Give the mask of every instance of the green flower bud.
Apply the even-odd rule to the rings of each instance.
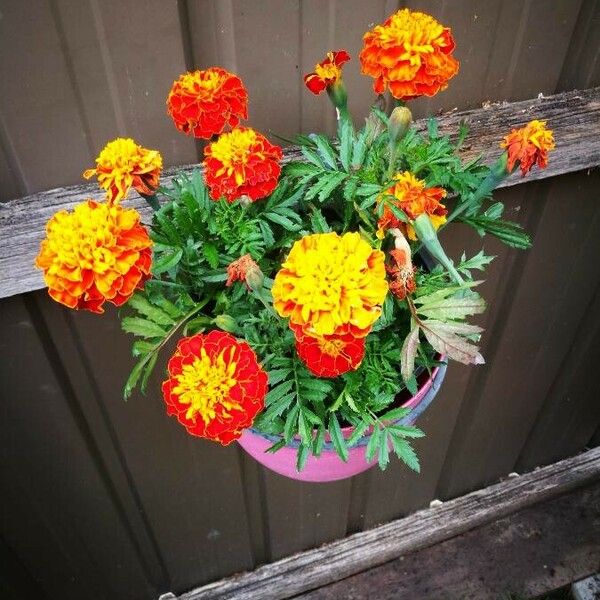
[[[395,144],[405,136],[412,122],[412,113],[406,106],[398,106],[391,113],[389,121],[389,127],[390,143]]]
[[[236,321],[232,316],[226,314],[222,314],[217,316],[213,319],[213,323],[220,329],[227,332],[232,333],[236,333],[240,330]]]

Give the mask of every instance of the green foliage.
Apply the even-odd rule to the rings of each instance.
[[[419,428],[399,423],[411,412],[400,406],[399,395],[417,392],[417,375],[436,366],[439,353],[466,363],[483,362],[476,345],[482,329],[465,321],[484,310],[484,301],[474,290],[473,272],[483,271],[493,258],[481,252],[454,265],[443,252],[435,231],[435,256],[442,264],[427,270],[415,259],[417,292],[402,301],[388,293],[380,315],[366,341],[366,353],[359,367],[336,378],[316,378],[297,355],[294,337],[286,321],[277,316],[272,306],[271,285],[292,244],[307,233],[359,231],[370,244],[388,254],[394,244],[390,236],[377,238],[378,221],[386,207],[404,224],[411,220],[385,192],[391,186],[390,174],[407,169],[431,186],[443,186],[456,200],[452,216],[475,228],[480,235],[492,234],[513,247],[524,248],[531,242],[519,225],[502,220],[502,203],[484,205],[500,175],[476,159],[465,165],[457,154],[468,132],[462,124],[456,139],[441,134],[435,120],[430,120],[425,134],[412,129],[390,149],[386,115],[375,108],[358,131],[347,117],[340,118],[336,141],[314,134],[297,137],[302,156],[284,165],[277,189],[268,197],[255,202],[211,200],[200,171],[176,176],[170,186],[159,190],[168,199],[154,215],[150,232],[154,242],[153,277],[128,303],[130,312],[122,319],[123,329],[136,337],[132,350],[137,362],[123,392],[127,398],[138,385],[144,390],[162,349],[176,337],[219,328],[247,341],[256,353],[270,380],[264,408],[252,425],[264,433],[281,437],[268,451],[275,452],[289,443],[298,444],[297,469],[302,469],[311,453],[318,457],[329,442],[343,461],[351,449],[369,434],[366,456],[385,470],[393,453],[411,469],[419,472],[419,462],[411,441],[424,435]],[[257,263],[265,278],[250,289],[242,281],[227,285],[227,265],[247,254]],[[354,427],[350,435],[343,433],[346,426]],[[418,243],[412,243],[413,254],[418,254]]]

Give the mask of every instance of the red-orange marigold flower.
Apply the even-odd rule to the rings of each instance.
[[[276,188],[281,169],[279,162],[282,157],[282,151],[280,147],[272,144],[261,134],[250,128],[238,127],[229,132],[222,134],[219,139],[205,148],[204,173],[205,180],[209,188],[211,197],[214,201],[224,197],[230,202],[247,195],[253,202],[268,195]]]
[[[253,287],[256,284],[261,283],[264,277],[257,263],[252,258],[250,254],[246,254],[229,264],[227,268],[227,272],[228,278],[226,282],[227,287],[231,286],[236,281],[244,282],[249,289]]]
[[[89,310],[96,313],[104,312],[102,306],[106,300],[120,307],[137,288],[141,288],[145,280],[150,276],[152,243],[145,228],[140,223],[140,216],[135,209],[124,209],[118,204],[112,205],[88,200],[77,205],[72,213],[62,209],[47,222],[46,234],[35,262],[36,266],[44,271],[44,277],[50,296],[55,300],[71,308]]]
[[[423,213],[428,214],[435,229],[439,228],[446,220],[447,210],[441,202],[447,192],[441,187],[426,187],[424,181],[418,179],[408,171],[396,174],[394,185],[384,192],[383,196],[392,196],[397,200],[391,200],[396,206],[405,212],[409,219],[413,220]],[[417,240],[413,225],[404,223],[394,215],[389,206],[384,206],[384,211],[378,222],[378,237],[383,237],[385,230],[392,228],[398,228],[412,240]]]
[[[304,76],[304,82],[307,87],[313,94],[318,95],[330,86],[338,82],[342,76],[342,65],[350,60],[349,54],[343,49],[338,51],[328,52],[325,60],[315,66],[315,71]]]
[[[389,251],[392,259],[392,264],[386,266],[386,269],[391,279],[389,286],[390,292],[395,295],[398,299],[402,300],[414,292],[416,288],[415,275],[415,269],[412,264],[410,256],[405,249],[396,248]]]
[[[239,437],[244,429],[252,424],[257,413],[263,409],[268,379],[266,373],[258,363],[255,353],[246,342],[240,341],[228,333],[215,330],[207,334],[199,334],[181,339],[174,354],[168,364],[169,379],[164,382],[162,388],[168,414],[173,416],[193,435],[206,438],[227,445]]]
[[[524,127],[519,129],[514,129],[506,136],[500,145],[507,150],[508,159],[507,162],[507,168],[509,173],[515,169],[517,161],[520,163],[520,167],[523,177],[527,174],[535,163],[541,168],[547,167],[548,152],[555,148],[555,144],[552,130],[546,128],[546,121],[533,120]]]
[[[387,87],[396,99],[407,100],[422,96],[432,96],[447,88],[448,80],[458,73],[459,63],[451,54],[455,46],[450,29],[445,27],[429,15],[403,8],[388,18],[383,25],[379,25],[365,34],[363,38],[364,44],[359,56],[363,73],[374,78],[374,91],[379,94],[383,93]]]
[[[142,195],[152,196],[158,187],[160,175],[162,168],[162,157],[158,151],[147,149],[137,144],[130,138],[117,138],[107,144],[96,159],[96,168],[86,170],[82,175],[87,179],[96,174],[100,188],[106,189],[108,202],[116,202],[126,197],[131,186]]]
[[[220,134],[227,125],[234,127],[238,124],[240,119],[247,119],[247,110],[248,94],[240,78],[224,69],[217,67],[213,67],[205,70],[198,70],[181,75],[174,83],[167,99],[167,109],[177,129],[188,135],[192,135],[197,138],[210,139],[213,135]]]
[[[365,353],[365,343],[366,337],[356,337],[351,334],[339,335],[311,335],[301,326],[290,324],[295,336],[297,353],[312,373],[319,377],[336,377],[351,370],[355,370],[361,363]]]

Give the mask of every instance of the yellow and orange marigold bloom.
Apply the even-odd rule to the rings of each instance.
[[[126,197],[131,186],[142,195],[152,196],[158,187],[160,175],[162,170],[162,157],[158,151],[147,149],[137,144],[130,138],[117,138],[107,144],[96,159],[96,168],[87,170],[82,174],[87,180],[96,174],[100,187],[106,190],[109,202],[116,202]]]
[[[356,232],[342,235],[332,232],[306,236],[295,242],[288,256],[275,278],[272,290],[274,308],[281,317],[289,317],[291,326],[301,326],[306,334],[314,336],[343,335],[348,334],[358,337],[365,337],[381,313],[381,306],[389,289],[385,278],[384,252],[374,249]]]
[[[228,278],[225,285],[229,287],[236,281],[244,282],[249,289],[253,287],[257,284],[262,283],[264,276],[258,265],[252,258],[250,254],[246,254],[229,264],[227,268],[227,272]]]
[[[547,167],[548,152],[555,148],[555,144],[552,130],[546,128],[546,121],[533,120],[524,127],[519,129],[513,129],[504,139],[500,146],[507,150],[507,169],[510,174],[516,167],[517,160],[519,162],[521,171],[524,177],[535,163],[541,168]]]
[[[214,135],[220,134],[226,126],[235,127],[241,119],[247,119],[247,112],[248,94],[240,78],[224,69],[217,67],[213,67],[205,70],[198,70],[181,75],[173,84],[167,99],[167,109],[177,129],[184,133],[198,138],[209,139]]]
[[[342,76],[342,65],[350,60],[349,54],[343,49],[338,51],[328,52],[325,60],[315,66],[315,71],[304,76],[304,82],[307,87],[313,94],[318,95],[332,85],[338,82]]]
[[[354,370],[360,366],[365,353],[365,337],[356,337],[350,333],[341,335],[308,335],[302,326],[290,325],[295,335],[297,353],[311,372],[318,377],[336,377],[349,371]]]
[[[426,188],[424,181],[417,179],[411,172],[396,173],[394,185],[384,192],[383,196],[392,196],[396,199],[389,200],[402,210],[412,221],[424,213],[428,214],[433,226],[437,230],[446,220],[447,211],[441,201],[447,193],[443,188],[437,187]],[[412,240],[416,240],[416,235],[413,226],[409,223],[405,223],[395,216],[388,206],[384,206],[384,211],[378,222],[378,237],[382,238],[385,231],[391,228],[398,228]],[[377,201],[381,202],[383,197]]]
[[[103,304],[107,301],[119,306],[126,302],[135,290],[142,287],[146,279],[150,276],[152,243],[145,228],[140,223],[140,216],[135,209],[124,209],[118,204],[97,203],[91,199],[77,205],[72,213],[62,209],[47,222],[46,234],[35,262],[36,266],[44,271],[44,278],[51,298],[71,308],[89,310],[96,313],[104,313]]]
[[[257,413],[263,409],[268,379],[266,373],[258,363],[255,353],[246,342],[240,341],[228,333],[215,330],[207,334],[199,334],[181,339],[174,354],[168,364],[169,377],[163,384],[162,388],[168,414],[177,418],[190,434],[212,440],[227,445],[240,437],[243,429],[251,426]]]
[[[408,100],[421,96],[432,96],[447,88],[448,80],[458,73],[459,63],[452,55],[455,45],[450,29],[442,25],[432,17],[424,13],[403,9],[390,16],[381,26],[380,24],[363,36],[363,48],[359,55],[362,73],[374,78],[374,91],[381,95],[387,87],[396,99]]]
[[[218,200],[224,196],[230,203],[244,195],[254,201],[269,195],[276,188],[281,169],[279,162],[282,157],[282,151],[280,147],[272,144],[261,134],[250,128],[238,127],[229,132],[222,134],[217,140],[205,148],[204,175],[212,200]]]

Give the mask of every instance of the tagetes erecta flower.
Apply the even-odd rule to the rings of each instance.
[[[555,144],[552,130],[546,128],[546,121],[533,120],[524,127],[520,129],[514,129],[506,136],[500,145],[508,151],[507,168],[509,173],[515,169],[518,160],[523,177],[527,174],[535,163],[541,168],[547,167],[548,152],[555,148]]]
[[[257,263],[252,258],[250,254],[246,254],[229,264],[227,268],[227,272],[228,278],[225,285],[229,287],[236,281],[244,282],[249,289],[252,287],[250,284],[258,283],[259,279],[262,283],[263,275]]]
[[[205,70],[198,70],[181,75],[173,84],[167,99],[167,110],[178,130],[198,138],[208,139],[223,132],[226,126],[235,127],[241,119],[247,119],[247,112],[248,94],[240,78],[224,69],[217,67],[213,67]]]
[[[388,18],[383,25],[379,25],[363,36],[363,48],[359,55],[362,73],[374,78],[374,92],[382,95],[387,87],[395,98],[402,100],[408,100],[421,96],[432,96],[447,88],[448,80],[458,73],[459,63],[452,55],[455,45],[450,29],[442,25],[429,15],[404,8]]]
[[[385,198],[387,202],[392,202],[405,213],[412,221],[424,213],[428,214],[433,226],[437,230],[446,220],[447,211],[441,201],[447,193],[443,188],[437,187],[426,188],[424,181],[418,179],[409,172],[396,173],[394,185],[385,191],[383,196],[393,196],[394,199]],[[409,223],[404,223],[394,215],[389,206],[384,206],[384,211],[378,222],[378,237],[383,238],[385,231],[391,228],[398,228],[412,240],[417,240],[413,226]],[[379,198],[377,202],[381,202],[383,198]]]
[[[309,335],[302,326],[290,325],[295,335],[297,353],[311,372],[318,377],[336,377],[351,370],[355,370],[361,363],[365,353],[365,337],[356,337],[352,334],[336,335]]]
[[[342,76],[342,65],[350,60],[349,54],[343,49],[338,51],[328,52],[325,60],[315,66],[315,71],[304,76],[304,82],[307,87],[313,94],[318,95],[332,85],[338,82]]]
[[[152,243],[145,228],[140,223],[140,217],[136,210],[123,208],[118,204],[97,203],[91,199],[78,204],[72,213],[62,209],[47,222],[46,234],[35,262],[36,266],[44,271],[44,277],[50,296],[55,300],[71,308],[88,310],[97,313],[104,313],[103,304],[107,301],[119,306],[126,302],[135,290],[142,287],[146,279],[150,276]]]
[[[139,145],[132,138],[117,138],[107,144],[96,159],[96,168],[86,170],[82,175],[87,179],[93,176],[97,176],[99,186],[106,191],[109,202],[117,202],[126,197],[132,186],[141,195],[152,196],[158,187],[160,175],[162,170],[162,157],[158,151],[147,149]]]
[[[301,326],[308,334],[322,336],[351,334],[357,337],[365,337],[381,313],[381,306],[389,289],[385,276],[384,253],[374,249],[356,232],[342,235],[332,232],[306,236],[295,242],[288,256],[275,278],[272,290],[274,308],[281,317],[289,317],[291,326]]]
[[[258,363],[255,353],[246,342],[240,341],[228,333],[216,330],[206,334],[199,334],[181,339],[174,354],[168,364],[169,378],[161,385],[168,414],[175,417],[187,429],[188,433],[227,445],[240,437],[242,430],[252,425],[256,415],[263,409],[268,380],[266,373]]]
[[[269,195],[275,189],[281,170],[279,162],[282,157],[282,151],[280,147],[272,144],[261,134],[250,128],[238,127],[229,132],[222,134],[216,141],[205,148],[204,175],[212,200],[218,200],[224,196],[230,203],[244,195],[254,201]]]

